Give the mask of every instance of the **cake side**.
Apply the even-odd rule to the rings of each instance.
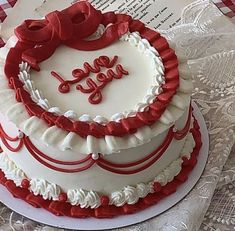
[[[96,157],[93,153],[84,155],[68,150],[62,152],[55,148],[46,146],[41,142],[26,136],[19,150],[11,151],[11,147],[16,147],[21,140],[16,142],[10,143],[8,148],[3,142],[2,147],[4,151],[13,162],[25,172],[28,178],[41,178],[57,184],[64,190],[67,191],[72,188],[82,188],[88,190],[100,191],[102,193],[110,193],[115,190],[119,190],[128,185],[133,185],[142,182],[150,181],[168,165],[172,162],[179,158],[182,149],[189,131],[191,122],[191,112],[184,113],[187,117],[186,121],[177,121],[185,124],[183,125],[186,130],[180,139],[175,139],[172,135],[173,127],[150,141],[150,142],[139,147],[123,150],[117,154],[107,155],[100,154]],[[6,117],[1,116],[1,123],[3,131],[13,137],[19,136],[17,127],[12,123],[8,121]],[[128,165],[124,168],[119,168],[123,166],[114,166],[110,163]],[[113,184],[105,184],[105,182],[116,182]],[[111,162],[106,165],[105,161]],[[14,131],[14,135],[10,134]],[[86,160],[85,163],[81,161]]]

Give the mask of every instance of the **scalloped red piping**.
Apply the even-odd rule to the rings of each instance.
[[[4,131],[0,123],[0,138],[2,142],[6,147],[7,148],[11,151],[14,152],[19,152],[23,146],[23,140],[18,137],[15,137],[13,138],[7,135]],[[8,142],[8,141],[12,142],[16,142],[19,141],[16,147],[12,147]],[[2,150],[1,148],[0,151]]]

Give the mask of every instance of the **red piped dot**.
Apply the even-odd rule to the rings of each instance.
[[[101,202],[102,206],[108,206],[109,204],[109,197],[107,196],[102,196],[101,198]]]
[[[30,184],[29,180],[28,179],[24,179],[23,181],[22,179],[21,186],[22,188],[27,189],[29,188]]]
[[[1,178],[0,179],[0,184],[3,184],[4,185],[7,180],[5,176]]]
[[[158,182],[154,182],[154,186],[153,184],[154,190],[156,192],[160,192],[162,188],[161,184]]]
[[[66,193],[60,193],[59,196],[59,201],[64,202],[66,202],[68,198]]]

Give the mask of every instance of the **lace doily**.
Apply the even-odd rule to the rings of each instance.
[[[137,225],[115,230],[118,231],[148,231],[152,230],[167,231],[199,230],[218,231],[235,230],[235,154],[235,147],[231,153],[235,138],[234,132],[235,126],[235,41],[234,38],[235,33],[235,26],[208,0],[200,0],[188,6],[184,11],[182,15],[182,24],[167,31],[161,31],[170,41],[175,48],[180,59],[190,60],[188,62],[193,77],[195,90],[192,96],[200,108],[206,121],[210,137],[210,147],[208,163],[200,180],[191,192],[182,201],[166,212],[157,217]],[[0,230],[8,231],[12,230],[21,231],[58,231],[63,229],[52,228],[29,220],[13,212],[0,204]],[[184,71],[189,71],[186,67]]]

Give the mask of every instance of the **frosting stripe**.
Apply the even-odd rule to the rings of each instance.
[[[82,164],[86,162],[91,159],[91,156],[89,155],[87,155],[87,157],[83,159],[76,161],[68,161],[70,162],[57,160],[55,159],[50,157],[43,153],[39,150],[37,148],[30,140],[29,137],[25,137],[24,142],[24,143],[28,149],[29,150],[34,153],[35,153],[42,158],[47,160],[56,164],[65,165],[77,165]]]
[[[17,152],[20,151],[23,146],[23,140],[18,137],[13,138],[8,136],[4,131],[0,123],[0,138],[3,143],[9,150],[13,152]],[[8,141],[12,142],[16,142],[19,141],[16,147],[12,147],[8,142]]]

